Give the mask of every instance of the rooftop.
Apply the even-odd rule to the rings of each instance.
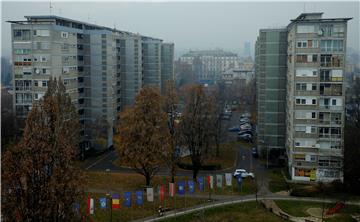
[[[140,34],[124,31],[118,30],[118,29],[94,24],[80,21],[54,15],[32,15],[30,16],[23,16],[28,20],[24,21],[6,21],[8,22],[18,24],[26,24],[43,23],[45,22],[54,23],[57,25],[59,25],[72,28],[90,30],[107,30],[115,32],[122,34],[132,35],[134,36]],[[158,38],[156,38],[145,36],[141,36],[144,38],[155,40],[162,40]]]
[[[203,56],[237,56],[237,54],[231,52],[227,52],[220,49],[217,49],[213,50],[191,50],[187,53],[182,56],[182,57],[186,57]]]

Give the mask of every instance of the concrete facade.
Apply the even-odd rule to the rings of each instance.
[[[102,26],[95,25],[56,16],[26,16],[27,21],[10,21],[12,25],[13,74],[14,96],[14,109],[19,120],[23,122],[27,114],[31,110],[32,102],[40,99],[44,94],[47,88],[47,83],[50,77],[61,78],[64,82],[67,91],[80,116],[81,130],[81,142],[80,146],[83,152],[91,147],[99,150],[111,147],[115,125],[118,119],[118,112],[123,110],[125,106],[133,104],[136,95],[143,85],[152,85],[161,88],[161,61],[166,59],[167,64],[173,63],[173,54],[167,54],[161,57],[161,39],[147,37]],[[172,58],[164,58],[168,55]]]
[[[345,106],[345,96],[344,78],[347,27],[348,18],[322,19],[322,13],[303,13],[291,22],[288,26],[288,59],[287,64],[288,68],[287,81],[287,124],[286,143],[289,172],[293,180],[312,181],[331,181],[336,179],[343,180],[343,169]]]
[[[286,86],[286,67],[287,45],[287,30],[285,29],[261,29],[256,42],[255,53],[255,66],[257,93],[256,91],[257,101],[257,117],[258,135],[257,146],[262,154],[271,159],[278,158],[285,153],[285,118],[286,114],[285,110]]]

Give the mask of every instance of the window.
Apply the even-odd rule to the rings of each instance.
[[[343,44],[343,40],[321,40],[321,51],[324,52],[342,52],[343,50],[344,45]]]
[[[321,25],[319,30],[319,34],[322,36],[332,36],[333,34],[333,25],[329,24],[325,24],[327,25]]]
[[[64,38],[68,38],[68,34],[70,33],[67,32],[61,32],[61,37]]]
[[[34,35],[36,36],[40,36],[45,37],[50,36],[50,31],[48,30],[34,30]]]
[[[333,99],[332,101],[332,105],[335,106],[336,106],[336,99]]]
[[[30,30],[14,30],[13,34],[14,38],[14,40],[30,40]]]
[[[15,54],[30,54],[30,49],[15,49]]]
[[[315,33],[315,26],[313,25],[298,25],[297,28],[297,33]]]
[[[36,80],[34,80],[34,86],[38,87],[38,81]]]
[[[317,86],[314,82],[312,85],[312,89],[313,91],[317,90]]]
[[[296,86],[296,90],[303,91],[307,90],[306,89],[306,83],[297,83]]]
[[[311,118],[315,119],[316,117],[316,113],[314,112],[311,113]]]
[[[316,99],[312,99],[312,104],[315,105],[316,105]]]

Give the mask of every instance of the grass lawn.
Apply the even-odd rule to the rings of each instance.
[[[163,222],[201,222],[205,221],[214,222],[231,222],[235,221],[258,222],[264,222],[262,221],[271,222],[279,222],[284,220],[274,215],[266,210],[259,204],[255,202],[249,202],[247,203],[237,204],[214,208],[203,211],[198,211],[198,212],[182,216],[165,220]]]
[[[305,217],[310,215],[306,212],[307,209],[312,208],[322,208],[323,204],[321,203],[310,202],[300,201],[291,201],[279,200],[274,202],[285,212],[291,214],[289,215],[300,217]],[[360,212],[360,207],[348,205],[343,209],[335,216],[330,218],[326,218],[325,221],[328,222],[333,222],[340,221],[344,222],[349,221],[353,221],[350,215],[351,214]],[[325,209],[324,214],[326,213],[326,209],[335,205],[335,203],[329,204],[331,203],[325,203]]]
[[[272,169],[272,170],[268,172],[269,184],[269,188],[271,192],[277,192],[281,191],[288,190],[288,186],[282,175],[281,170],[280,168],[276,169]]]
[[[126,207],[122,205],[120,209],[112,209],[112,221],[129,221],[142,218],[148,217],[157,214],[157,210],[160,205],[169,209],[174,210],[201,204],[207,202],[207,199],[193,198],[185,197],[179,197],[173,198],[167,197],[164,202],[160,202],[158,198],[154,197],[154,202],[147,202],[145,192],[143,195],[144,206],[136,206],[136,198],[133,192],[132,199],[132,207]],[[100,209],[99,197],[106,197],[106,194],[101,194],[87,193],[86,196],[90,196],[91,198],[95,198],[95,210],[94,214],[88,217],[95,222],[105,221],[109,221],[111,212],[109,207],[106,209]],[[82,204],[82,211],[86,211],[86,202],[84,197],[84,201]],[[120,202],[122,204],[123,199],[120,199]],[[123,194],[119,193],[121,198]],[[109,204],[110,202],[109,198],[107,204]]]
[[[85,187],[94,189],[109,190],[120,192],[129,191],[134,191],[138,189],[142,189],[145,185],[145,181],[144,177],[138,174],[134,174],[116,173],[107,174],[104,172],[97,172],[85,171],[86,178],[86,182]],[[223,188],[217,188],[216,183],[216,176],[214,173],[214,189],[210,191],[212,194],[225,195],[231,195],[235,194],[242,195],[252,194],[256,192],[256,186],[255,181],[249,178],[243,180],[242,187],[241,189],[233,177],[232,181],[232,186],[229,187],[225,186],[225,176],[223,175]],[[161,184],[164,184],[164,177],[160,176],[154,176],[151,182],[152,186],[156,187]],[[209,193],[209,186],[205,185],[205,192],[200,192],[198,184],[196,184],[195,193],[204,193],[205,196]],[[190,177],[176,177],[175,181],[189,180],[193,179]],[[166,190],[168,190],[168,185],[167,185],[170,181],[170,177],[165,177],[166,181]],[[188,186],[186,186],[186,190],[188,190]]]
[[[209,156],[205,161],[203,165],[217,165],[217,164],[221,165],[221,169],[224,169],[233,167],[235,163],[236,159],[236,149],[240,143],[236,142],[228,142],[230,143],[226,143],[220,144],[219,155],[219,157],[216,157],[216,148],[213,149],[212,152]],[[181,159],[181,163],[190,164],[192,164],[191,158],[192,157],[188,156]]]

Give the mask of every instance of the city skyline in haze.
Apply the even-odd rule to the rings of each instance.
[[[347,17],[354,18],[348,22],[348,46],[359,51],[359,6],[359,2],[228,2],[109,2],[105,3],[99,2],[54,2],[52,4],[51,14],[72,19],[109,27],[115,27],[120,30],[133,32],[156,37],[162,39],[166,42],[174,42],[177,56],[190,50],[214,49],[219,48],[237,53],[243,53],[245,42],[250,42],[252,56],[254,52],[254,46],[259,30],[265,28],[284,27],[301,13],[306,12],[324,12],[323,18],[336,18]],[[24,15],[50,15],[49,2],[2,2],[2,56],[10,57],[11,45],[10,25],[6,20],[25,20]]]

